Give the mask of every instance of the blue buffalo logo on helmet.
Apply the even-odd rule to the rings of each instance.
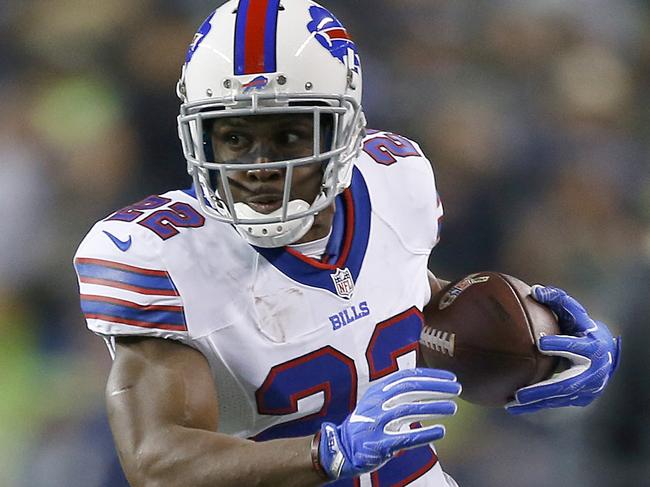
[[[269,81],[267,77],[261,75],[242,85],[242,93],[247,94],[256,90],[261,90],[266,87]]]
[[[336,18],[333,14],[323,7],[317,6],[311,6],[309,10],[312,20],[306,25],[309,30],[323,47],[327,49],[331,54],[334,57],[344,64],[347,64],[345,59],[349,54],[350,50],[354,55],[354,61],[351,67],[356,73],[359,70],[360,62],[356,46],[341,23]]]
[[[213,12],[201,25],[199,29],[195,35],[186,55],[185,62],[186,64],[189,63],[201,43],[205,38],[212,28],[211,21],[216,12]]]

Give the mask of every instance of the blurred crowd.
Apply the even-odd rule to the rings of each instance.
[[[464,486],[637,486],[650,479],[650,360],[644,346],[650,337],[650,96],[650,5],[639,0],[323,0],[347,27],[359,47],[364,71],[364,104],[370,127],[394,131],[419,141],[433,163],[445,212],[441,241],[430,260],[433,272],[450,279],[476,270],[500,270],[532,282],[551,283],[569,290],[596,316],[624,337],[622,367],[604,397],[586,410],[549,411],[530,417],[511,417],[499,410],[482,409],[463,403],[439,448],[444,467]],[[110,360],[102,341],[84,328],[71,259],[78,243],[96,220],[147,195],[190,185],[177,136],[175,86],[188,44],[201,20],[221,2],[202,0],[113,0],[106,2],[71,0],[3,0],[0,18],[0,236],[0,486],[124,486],[105,418],[103,391]]]

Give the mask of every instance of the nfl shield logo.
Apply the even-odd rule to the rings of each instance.
[[[338,296],[347,299],[351,299],[354,289],[354,282],[351,273],[348,268],[342,269],[338,268],[335,273],[330,276],[334,283]]]

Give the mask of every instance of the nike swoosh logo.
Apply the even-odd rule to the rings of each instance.
[[[132,239],[130,235],[129,236],[128,240],[124,241],[123,241],[119,239],[115,236],[107,231],[103,231],[118,248],[120,251],[125,252],[131,247],[132,243]]]
[[[375,421],[374,419],[366,416],[360,415],[357,414],[353,412],[350,416],[349,421],[351,423],[359,423],[363,422],[368,423],[374,423]]]

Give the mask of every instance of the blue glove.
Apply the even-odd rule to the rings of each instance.
[[[419,368],[399,371],[371,385],[358,403],[354,411],[339,425],[326,422],[321,425],[318,449],[320,464],[331,480],[353,477],[376,470],[388,461],[398,451],[427,444],[444,436],[445,428],[441,424],[418,425],[412,430],[413,423],[436,420],[440,417],[454,415],[457,408],[454,400],[460,393],[461,387],[453,373],[434,369]]]
[[[583,306],[561,289],[536,285],[532,289],[532,297],[539,302],[546,305],[557,315],[562,335],[551,335],[542,337],[537,345],[542,353],[566,358],[570,363],[570,367],[547,380],[520,389],[516,392],[514,401],[506,405],[507,411],[512,414],[530,413],[542,409],[569,406],[585,406],[601,395],[608,381],[618,366],[620,360],[621,344],[621,337],[613,338],[606,325],[590,318]]]

